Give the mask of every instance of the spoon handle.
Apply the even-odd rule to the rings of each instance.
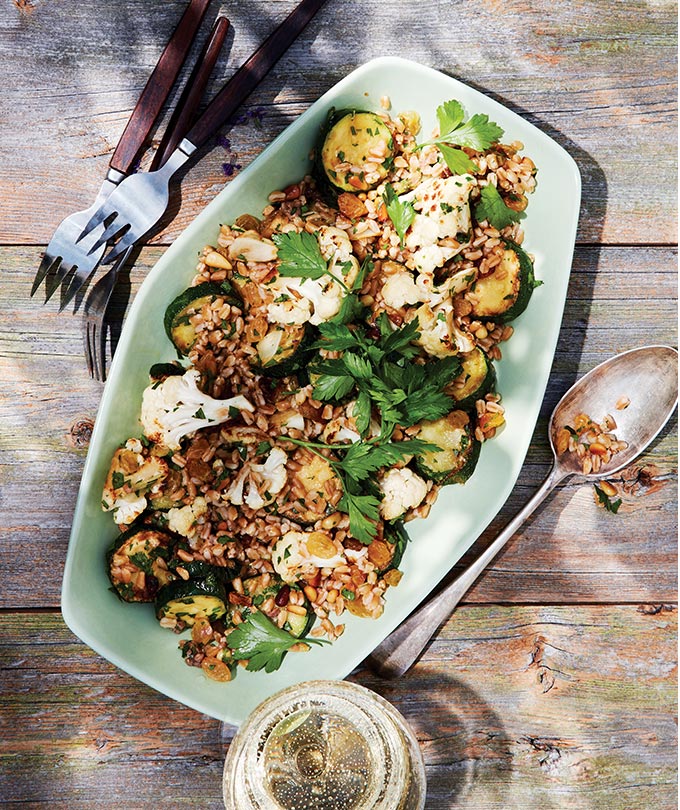
[[[368,658],[368,663],[377,674],[388,679],[399,677],[406,672],[415,661],[439,626],[447,619],[482,572],[526,520],[553,489],[569,473],[555,465],[541,487],[524,507],[500,533],[487,549],[466,569],[442,591],[418,609],[377,647]]]

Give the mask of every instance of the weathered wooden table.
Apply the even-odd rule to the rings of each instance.
[[[3,0],[0,5],[0,73],[3,91],[0,123],[0,625],[1,630],[0,803],[11,807],[130,808],[221,808],[220,770],[233,730],[157,694],[98,657],[69,632],[59,614],[60,585],[76,492],[102,386],[88,378],[82,352],[79,317],[27,297],[42,250],[62,217],[90,204],[134,102],[185,4],[179,0],[61,1]],[[676,419],[626,475],[628,488],[617,516],[595,506],[592,488],[573,482],[559,488],[482,577],[409,675],[395,683],[382,682],[361,666],[351,677],[387,697],[412,722],[423,748],[429,780],[428,808],[583,810],[669,810],[676,805]],[[504,509],[462,564],[471,559],[532,493],[547,472],[546,417],[563,391],[578,376],[619,349],[676,341],[676,5],[670,0],[644,3],[580,0],[574,3],[418,0],[330,0],[225,131],[228,141],[210,148],[184,180],[180,210],[163,232],[143,251],[116,303],[119,315],[151,265],[218,190],[312,101],[358,64],[378,54],[400,54],[445,71],[500,100],[557,139],[579,162],[584,195],[569,297],[547,395],[523,473]],[[227,7],[233,30],[211,86],[217,88],[294,4],[288,0],[236,0]]]

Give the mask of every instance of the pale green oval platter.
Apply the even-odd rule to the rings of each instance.
[[[558,337],[566,297],[580,205],[580,175],[572,157],[545,133],[489,97],[442,73],[416,63],[393,57],[382,57],[364,64],[338,83],[298,118],[215,198],[170,247],[145,279],[130,309],[103,394],[79,490],[63,580],[62,609],[67,624],[80,639],[118,667],[162,693],[208,715],[238,725],[260,701],[280,689],[306,679],[343,679],[409,614],[472,544],[501,508],[515,484],[526,455],[544,395]],[[526,249],[535,256],[536,277],[545,283],[536,290],[527,311],[513,323],[515,335],[502,346],[503,358],[497,365],[498,383],[508,423],[500,435],[484,445],[476,472],[468,484],[444,488],[428,519],[407,524],[410,541],[401,566],[405,574],[399,586],[388,590],[384,615],[376,622],[343,615],[347,630],[335,644],[285,656],[282,668],[271,674],[240,671],[228,685],[209,681],[198,668],[188,667],[181,658],[176,635],[158,626],[152,607],[124,604],[111,593],[105,567],[105,551],[117,531],[110,515],[101,511],[101,492],[111,456],[121,441],[141,433],[138,417],[142,392],[148,381],[148,369],[153,363],[173,359],[174,351],[163,330],[163,315],[168,302],[190,283],[201,247],[215,241],[219,226],[243,213],[260,214],[270,192],[300,179],[309,169],[308,155],[329,108],[351,106],[379,110],[382,96],[390,97],[392,114],[412,109],[420,113],[425,135],[435,127],[437,105],[454,98],[462,102],[468,114],[486,113],[505,130],[504,142],[520,140],[538,167],[538,187],[530,202],[524,224]]]

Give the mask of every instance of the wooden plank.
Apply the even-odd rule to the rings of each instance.
[[[537,0],[501,6],[496,0],[457,7],[453,18],[449,4],[431,0],[417,3],[418,25],[405,25],[409,10],[397,0],[377,4],[364,0],[343,3],[342,14],[329,2],[224,131],[231,145],[216,144],[203,152],[203,159],[184,179],[179,213],[155,240],[164,244],[173,239],[226,182],[224,165],[244,167],[311,102],[359,64],[376,54],[395,53],[439,69],[482,90],[521,114],[563,145],[577,160],[584,182],[579,241],[658,244],[676,242],[677,42],[677,3],[665,0],[643,6],[599,0],[546,4]],[[45,244],[63,216],[90,205],[128,116],[184,4],[178,0],[131,0],[113,5],[84,0],[64,15],[61,3],[27,1],[8,5],[0,32],[0,63],[9,114],[0,121],[0,139],[13,160],[4,162],[0,191],[0,243]],[[216,69],[210,89],[213,93],[289,10],[293,0],[260,1],[229,7],[234,36]]]
[[[4,571],[0,606],[58,606],[63,566],[77,490],[92,425],[102,387],[88,378],[82,356],[79,317],[57,314],[57,305],[29,301],[28,294],[39,251],[29,247],[0,249],[3,272],[0,282],[0,568]],[[655,465],[659,469],[633,494],[626,496],[619,515],[611,515],[595,505],[591,487],[568,482],[535,514],[466,598],[474,602],[601,602],[676,601],[677,476],[677,429],[675,419],[637,466]],[[580,248],[576,255],[565,320],[540,421],[529,450],[528,461],[507,504],[462,563],[466,564],[531,496],[547,473],[550,460],[546,428],[548,412],[576,377],[615,352],[647,343],[676,342],[676,279],[673,249]],[[134,295],[147,270],[162,253],[163,248],[145,248],[131,275],[131,291]],[[24,564],[16,565],[16,549],[21,548]]]
[[[494,810],[534,806],[557,810],[590,810],[594,808],[668,810],[676,805],[675,706],[676,612],[652,607],[465,607],[445,625],[413,671],[397,682],[384,682],[360,667],[351,678],[383,695],[402,712],[418,736],[428,775],[428,810]],[[11,743],[0,749],[0,793],[6,806],[90,808],[155,808],[164,803],[172,807],[221,808],[221,768],[234,730],[162,696],[115,669],[74,638],[56,614],[0,615],[0,705],[4,740],[11,731]]]

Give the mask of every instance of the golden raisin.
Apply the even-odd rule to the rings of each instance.
[[[337,550],[329,535],[324,532],[314,531],[310,535],[306,543],[307,549],[311,555],[324,559],[330,559],[336,555]]]
[[[227,682],[231,680],[232,676],[230,667],[223,662],[212,658],[206,658],[201,662],[201,667],[206,675],[211,679],[220,682]]]

